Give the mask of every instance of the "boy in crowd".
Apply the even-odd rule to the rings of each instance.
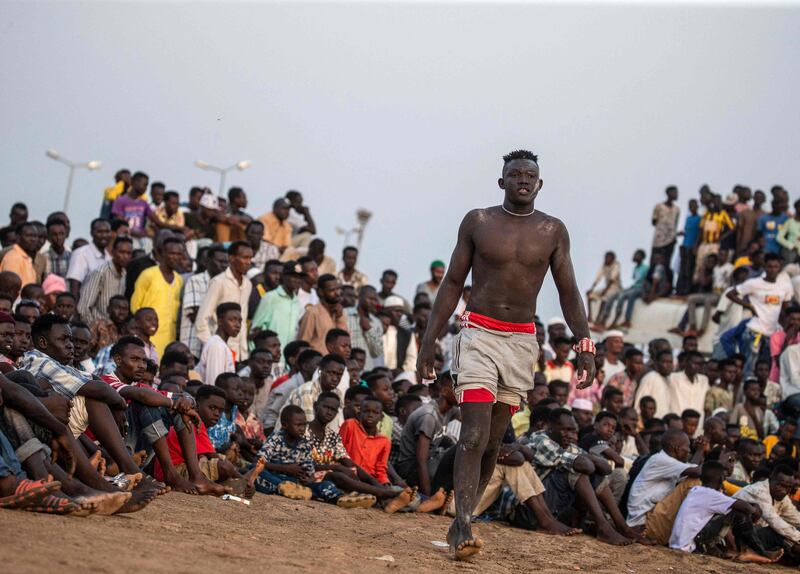
[[[236,404],[237,408],[236,424],[237,428],[236,434],[241,454],[245,460],[252,463],[266,438],[263,431],[263,425],[253,412],[253,402],[256,395],[256,388],[252,378],[242,378],[242,392],[240,396],[240,402]]]
[[[639,415],[638,430],[641,432],[646,426],[648,421],[656,418],[656,413],[657,407],[656,402],[651,396],[642,396],[639,401]]]
[[[767,551],[759,539],[753,523],[761,518],[761,510],[754,504],[732,498],[720,492],[725,475],[725,467],[720,461],[706,461],[703,465],[700,478],[701,485],[693,487],[689,492],[683,502],[675,520],[669,544],[671,548],[687,552],[696,552],[721,557],[725,556],[722,546],[726,530],[730,528],[735,539],[739,552],[730,556],[740,561],[755,563],[769,563],[777,561],[783,554],[783,550]],[[731,555],[730,548],[727,555]]]
[[[216,307],[217,329],[216,333],[210,337],[203,347],[197,369],[203,378],[204,384],[213,385],[221,373],[235,373],[236,354],[228,345],[229,339],[236,339],[242,327],[242,319],[241,306],[234,302],[225,302]]]
[[[241,370],[239,374],[251,382],[253,386],[253,398],[251,402],[251,412],[259,421],[263,428],[262,418],[264,414],[269,400],[272,381],[272,370],[275,360],[272,353],[268,349],[258,348],[251,351],[247,361],[247,365],[249,369],[249,375],[243,375]]]
[[[279,384],[277,380],[272,384],[266,405],[260,418],[265,428],[265,434],[269,435],[278,422],[279,414],[292,392],[304,384],[311,381],[323,357],[320,353],[306,346],[302,348],[296,359],[297,371],[284,382]],[[285,352],[289,350],[292,344],[286,346]]]
[[[394,407],[395,397],[389,377],[381,373],[369,375],[366,380],[367,387],[371,392],[373,396],[381,402],[383,406],[383,414],[378,426],[381,434],[391,440],[393,424],[393,420],[390,415],[394,413]]]
[[[241,379],[237,374],[229,372],[219,374],[214,385],[224,391],[226,395],[226,402],[225,407],[216,424],[208,428],[208,434],[213,445],[217,452],[226,452],[236,440],[237,428],[236,421],[238,414],[238,404],[242,403],[244,398],[243,384]]]
[[[567,405],[569,394],[569,383],[562,380],[552,380],[548,383],[549,395],[557,400],[560,407],[564,407]]]
[[[764,457],[763,445],[757,441],[749,438],[742,437],[738,441],[736,450],[738,459],[735,464],[730,479],[731,482],[739,486],[744,486],[753,482],[753,473],[760,467]]]
[[[716,381],[709,379],[711,386],[707,392],[704,403],[705,416],[710,417],[716,411],[721,408],[725,409],[729,414],[733,407],[734,399],[731,391],[738,375],[735,361],[732,359],[725,359],[719,362],[719,377]]]
[[[681,414],[682,429],[690,439],[694,438],[700,424],[701,414],[693,409],[686,409]]]
[[[748,379],[744,384],[743,391],[745,402],[736,404],[729,415],[729,421],[738,423],[740,427],[740,433],[742,437],[762,441],[766,436],[776,433],[779,428],[779,421],[771,410],[763,408],[762,401],[761,387],[757,379]]]
[[[619,415],[624,407],[624,396],[622,391],[615,387],[606,387],[603,391],[600,405],[601,409],[611,413],[615,416],[619,416]]]
[[[416,395],[405,394],[399,397],[395,404],[395,417],[393,421],[391,443],[390,462],[395,463],[399,453],[400,441],[403,430],[411,414],[423,405],[422,399]],[[347,419],[347,412],[344,417]]]
[[[319,372],[311,381],[300,386],[293,391],[287,399],[284,408],[289,405],[300,406],[306,414],[307,420],[313,420],[314,403],[321,392],[338,390],[345,368],[345,360],[337,354],[328,354],[319,363]],[[343,418],[340,413],[331,423],[333,430],[338,430]]]
[[[555,355],[553,359],[546,362],[545,373],[548,382],[557,381],[570,381],[574,372],[574,367],[567,359],[572,351],[572,342],[568,339],[564,337],[555,340],[552,344],[553,350]]]

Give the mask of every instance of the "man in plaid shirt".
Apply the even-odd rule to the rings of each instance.
[[[549,418],[549,428],[532,434],[524,439],[532,453],[531,464],[545,487],[544,497],[546,505],[556,519],[572,508],[579,498],[597,525],[597,538],[601,541],[615,545],[627,545],[644,538],[628,527],[615,501],[606,476],[612,472],[611,467],[604,458],[588,453],[577,447],[578,431],[577,423],[569,410],[561,408],[552,411]],[[612,517],[613,525],[605,518],[604,509]]]

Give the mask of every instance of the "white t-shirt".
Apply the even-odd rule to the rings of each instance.
[[[770,336],[776,331],[779,317],[784,302],[791,300],[793,293],[791,282],[779,278],[773,283],[768,282],[763,277],[747,280],[737,287],[737,291],[742,297],[749,296],[749,301],[758,314],[749,321],[748,328],[754,331]]]
[[[692,553],[696,547],[694,539],[714,516],[720,514],[727,514],[731,507],[735,503],[734,499],[718,491],[702,486],[692,487],[683,502],[675,519],[669,543],[670,548]]]
[[[656,402],[656,410],[655,417],[662,418],[670,412],[670,394],[668,380],[655,370],[646,374],[641,380],[637,390],[634,404],[638,406],[642,397],[649,396],[653,398]]]
[[[681,462],[670,456],[665,451],[660,451],[649,459],[635,480],[630,491],[628,503],[628,513],[627,524],[632,527],[645,525],[646,514],[673,490],[680,479],[682,474],[686,469],[695,467],[696,465]]]
[[[223,373],[235,373],[234,355],[228,344],[217,334],[213,334],[203,347],[201,354],[200,361],[197,366],[196,370],[203,378],[203,382],[208,385],[214,385],[216,380],[217,376]]]
[[[604,359],[604,364],[603,369],[605,376],[605,380],[608,380],[616,374],[625,370],[625,365],[623,361],[618,359],[616,364],[610,363],[608,359]]]

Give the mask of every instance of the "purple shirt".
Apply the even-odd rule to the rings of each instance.
[[[152,213],[152,209],[148,202],[142,199],[131,199],[126,193],[114,201],[112,209],[112,214],[127,221],[131,230],[135,230],[140,232],[144,231],[148,216]]]

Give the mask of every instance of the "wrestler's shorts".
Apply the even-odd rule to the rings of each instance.
[[[455,391],[459,402],[500,402],[517,408],[533,386],[533,374],[539,351],[534,325],[502,322],[467,311],[461,318],[462,328],[455,342],[451,371],[457,375]]]

